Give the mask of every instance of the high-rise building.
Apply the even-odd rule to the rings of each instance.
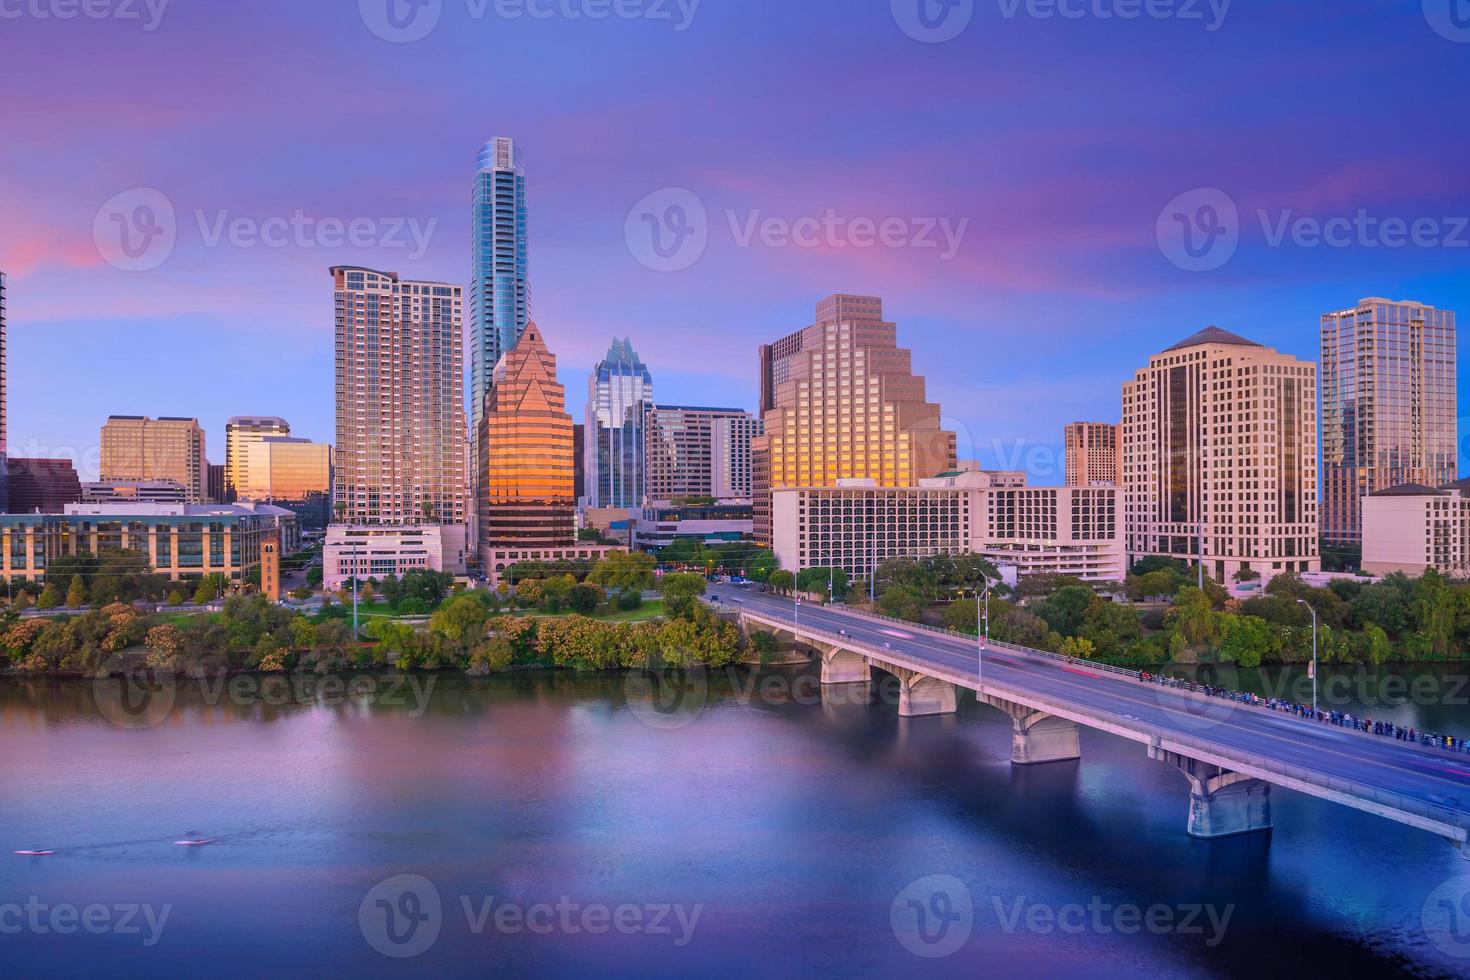
[[[341,265],[331,269],[335,287],[336,323],[336,442],[333,504],[338,520],[355,524],[410,524],[421,522],[464,525],[466,517],[466,434],[463,391],[462,289],[446,283],[400,280],[397,274]]]
[[[1130,563],[1150,554],[1203,563],[1207,574],[1223,583],[1245,571],[1267,580],[1278,574],[1319,570],[1316,366],[1215,327],[1208,327],[1153,357],[1122,389],[1122,438],[1125,544]]]
[[[195,418],[161,417],[156,419],[140,416],[112,415],[101,429],[100,481],[172,481],[184,487],[186,502],[200,504],[207,499],[207,465],[204,432]]]
[[[243,445],[239,462],[237,493],[239,499],[271,502],[300,501],[310,497],[330,493],[331,487],[332,452],[329,445],[305,439],[286,436],[266,436]]]
[[[1321,319],[1322,449],[1323,455],[1322,536],[1330,544],[1359,545],[1363,542],[1362,501],[1369,494],[1408,483],[1439,487],[1454,480],[1458,469],[1457,427],[1456,328],[1454,312],[1411,301],[1393,301],[1376,297],[1363,299],[1354,308],[1324,314]]]
[[[229,503],[234,501],[234,493],[227,489],[226,466],[222,464],[206,463],[206,498],[209,503]]]
[[[0,514],[9,509],[8,494],[8,468],[3,464],[8,455],[8,444],[7,440],[8,424],[7,389],[8,341],[6,313],[6,275],[0,270]]]
[[[1100,422],[1075,422],[1067,425],[1064,430],[1065,486],[1121,486],[1118,446],[1120,425]]]
[[[253,417],[237,416],[229,419],[226,425],[225,479],[227,492],[233,492],[238,497],[244,497],[241,488],[245,482],[243,474],[245,451],[248,445],[270,436],[290,436],[291,430],[288,421],[278,417]]]
[[[657,502],[693,497],[750,498],[750,442],[759,430],[759,422],[744,409],[677,406],[654,406],[647,412],[645,446],[648,498]]]
[[[576,422],[573,429],[574,490],[574,497],[580,506],[585,494],[585,424]]]
[[[472,264],[468,301],[469,335],[469,400],[472,432],[479,432],[480,415],[499,360],[515,346],[529,323],[529,295],[527,273],[527,210],[523,155],[512,139],[501,137],[487,142],[478,153],[471,199]]]
[[[67,504],[79,502],[83,497],[78,475],[71,460],[43,458],[9,458],[6,462],[9,496],[9,510],[13,513],[59,513]]]
[[[926,401],[925,380],[912,372],[911,351],[897,346],[895,324],[884,321],[880,298],[839,294],[820,301],[814,324],[760,349],[764,434],[753,439],[752,460],[755,538],[764,544],[771,541],[771,491],[789,487],[828,487],[847,479],[872,479],[877,487],[912,487],[917,481],[957,467],[955,434],[941,428],[939,405]]]
[[[595,367],[589,379],[585,436],[586,489],[587,505],[596,508],[633,508],[642,506],[647,493],[644,452],[646,413],[653,403],[653,386],[650,373],[627,339],[619,340],[615,338],[603,360]]]
[[[549,351],[539,328],[531,322],[516,347],[502,358],[486,398],[477,435],[480,465],[478,510],[481,548],[570,545],[575,539],[575,485],[572,418],[565,410],[565,389],[557,380],[555,355]]]

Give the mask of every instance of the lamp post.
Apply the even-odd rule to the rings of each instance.
[[[1316,611],[1306,600],[1298,598],[1297,602],[1307,607],[1312,614],[1313,632],[1313,648],[1311,668],[1312,687],[1313,693],[1312,707],[1314,720],[1317,712],[1318,698],[1317,664],[1318,658],[1318,623]]]
[[[985,581],[983,592],[977,594],[977,617],[983,618],[983,629],[977,620],[977,687],[983,687],[983,656],[988,643],[988,600],[990,588],[988,576]],[[982,600],[983,602],[983,617],[982,614]]]

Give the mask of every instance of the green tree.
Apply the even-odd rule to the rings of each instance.
[[[911,585],[896,584],[890,586],[881,593],[878,599],[878,607],[884,614],[911,622],[921,623],[928,605],[924,596],[919,589]]]
[[[75,575],[72,579],[66,595],[66,607],[71,608],[80,608],[86,606],[88,593],[82,575]]]
[[[36,603],[37,609],[48,610],[60,607],[63,601],[63,594],[53,577],[48,579]]]
[[[601,586],[608,589],[645,591],[654,588],[654,571],[656,564],[653,556],[637,552],[615,551],[607,554],[593,566],[586,579],[588,583]]]
[[[589,616],[594,613],[604,597],[602,590],[596,586],[583,583],[575,585],[567,594],[567,607],[576,613]]]
[[[798,591],[827,596],[830,587],[833,597],[840,600],[846,596],[850,588],[849,578],[845,570],[835,568],[815,567],[801,571],[796,578],[796,587]]]
[[[1041,617],[1062,637],[1076,636],[1081,627],[1083,618],[1095,597],[1094,591],[1084,585],[1068,585],[1059,589],[1042,603],[1039,610]]]
[[[778,569],[771,572],[768,578],[768,584],[770,588],[778,592],[786,593],[792,591],[796,584],[795,576],[789,571]]]
[[[462,595],[448,600],[430,616],[429,633],[443,637],[445,641],[457,650],[467,651],[483,639],[489,614],[484,604],[472,596]]]
[[[697,599],[705,594],[708,585],[704,576],[692,573],[667,573],[659,580],[659,589],[664,599],[666,612],[674,616],[689,616],[693,611]]]

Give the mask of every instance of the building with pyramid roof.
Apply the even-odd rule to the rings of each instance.
[[[634,349],[629,339],[614,338],[604,359],[597,364],[589,378],[584,450],[586,505],[591,508],[638,508],[644,504],[647,493],[645,454],[645,418],[653,403],[653,382],[649,371]]]

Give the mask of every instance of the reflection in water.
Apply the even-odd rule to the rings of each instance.
[[[88,975],[103,965],[122,973],[251,975],[528,973],[542,975],[752,974],[883,975],[931,970],[943,975],[1327,975],[1408,972],[1453,975],[1470,966],[1470,942],[1422,925],[1435,888],[1470,870],[1448,845],[1425,833],[1276,789],[1274,832],[1203,843],[1185,835],[1185,780],[1132,744],[1084,729],[1082,760],[1031,767],[1010,766],[1010,720],[965,698],[956,717],[898,719],[890,677],[822,697],[811,673],[787,669],[646,677],[533,672],[485,679],[428,675],[376,679],[368,688],[180,685],[157,725],[125,728],[109,720],[91,683],[38,679],[0,681],[0,734],[6,747],[0,822],[0,905],[32,894],[47,903],[171,906],[172,912],[156,946],[122,934],[59,936],[30,929],[0,938],[8,974]],[[676,947],[671,935],[555,928],[550,936],[500,927],[477,912],[501,903],[702,907],[692,939]],[[399,960],[378,953],[359,913],[376,885],[405,873],[428,880],[440,900],[439,933],[420,956]],[[1401,723],[1470,735],[1466,708],[1422,698],[1391,706]],[[928,876],[951,876],[969,894],[908,906],[899,895]],[[957,945],[939,913],[972,907],[971,935]],[[1170,929],[1152,931],[1129,912],[1167,908]],[[927,962],[923,936],[941,936],[958,951]],[[170,846],[190,830],[218,840],[205,849]],[[927,910],[923,928],[896,934],[898,918]],[[428,907],[395,893],[387,907],[407,912]],[[53,857],[15,858],[12,849],[54,847]],[[1454,671],[1427,672],[1447,692]]]

